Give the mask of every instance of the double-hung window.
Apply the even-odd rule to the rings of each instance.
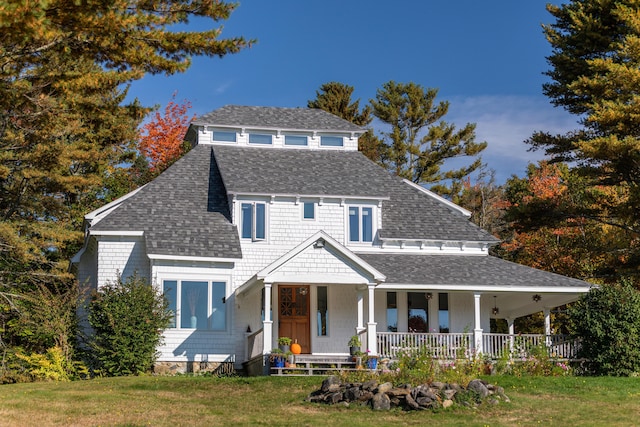
[[[348,219],[349,237],[350,242],[373,242],[373,207],[349,206],[348,211],[349,215]]]
[[[211,280],[163,280],[163,292],[169,303],[169,309],[172,314],[170,328],[210,330],[217,331],[225,331],[227,327],[226,292],[226,282]]]
[[[241,203],[241,237],[244,239],[250,239],[254,241],[265,240],[266,238],[266,207],[265,203],[254,202],[252,203]]]

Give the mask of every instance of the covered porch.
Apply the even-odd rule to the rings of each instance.
[[[357,335],[361,338],[362,350],[372,356],[395,359],[401,350],[427,346],[436,358],[445,359],[474,355],[496,359],[507,355],[523,355],[534,346],[546,346],[550,356],[560,359],[573,359],[578,345],[566,337],[554,334],[551,325],[551,309],[576,300],[592,286],[588,283],[519,265],[486,255],[383,254],[379,253],[355,254],[321,231],[263,269],[237,291],[240,297],[261,290],[260,307],[261,315],[259,326],[246,335],[245,360],[261,358],[265,361],[278,343],[278,337],[284,335],[301,341],[303,354],[342,360],[349,355],[348,341],[350,336]],[[542,311],[545,319],[545,334],[519,334],[514,328],[515,318]],[[507,334],[491,333],[490,319],[506,319],[509,329]]]

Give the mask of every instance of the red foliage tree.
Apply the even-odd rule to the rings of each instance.
[[[182,156],[185,152],[184,138],[190,122],[195,118],[195,115],[189,117],[187,113],[191,107],[191,103],[185,99],[182,103],[175,102],[175,93],[164,110],[164,114],[156,111],[152,120],[144,125],[140,134],[139,147],[142,154],[148,159],[149,165],[149,170],[155,175],[159,174]]]

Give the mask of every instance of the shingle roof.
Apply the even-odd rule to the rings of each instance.
[[[214,151],[227,191],[234,193],[245,193],[341,196],[391,198],[382,202],[382,220],[383,226],[378,235],[387,238],[497,242],[498,240],[457,212],[453,211],[440,202],[393,176],[358,152],[354,151],[276,149],[272,148],[225,146],[215,146]]]
[[[214,151],[227,191],[233,193],[251,193],[301,195],[378,197],[385,198],[389,196],[389,187],[393,180],[387,172],[356,151],[313,150],[282,149],[254,147],[215,146]]]
[[[90,229],[97,231],[144,231],[148,254],[183,256],[225,258],[241,258],[241,251],[237,229],[232,225],[226,193],[210,146],[197,146],[140,191],[126,200],[115,210]]]
[[[348,121],[320,109],[267,107],[245,106],[228,105],[203,115],[194,120],[193,125],[211,125],[239,127],[293,130],[352,132],[363,133],[364,129]]]
[[[385,284],[407,284],[461,286],[467,285],[474,286],[511,287],[582,287],[591,286],[587,282],[517,264],[491,256],[436,255],[369,254],[358,254],[359,257],[386,276]]]

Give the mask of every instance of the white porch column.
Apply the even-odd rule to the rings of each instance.
[[[483,331],[481,325],[480,301],[481,297],[481,293],[474,293],[474,347],[477,355],[483,353]]]
[[[508,324],[509,342],[510,353],[513,353],[514,347],[514,337],[515,333],[514,320],[513,318],[507,318],[506,320]]]
[[[364,323],[364,291],[366,287],[362,285],[358,285],[357,290],[357,324],[355,334],[358,335],[362,334],[365,330]]]
[[[550,338],[551,333],[550,312],[550,308],[545,307],[543,310],[544,317],[545,339],[545,344],[547,347],[551,345],[551,336]]]
[[[263,354],[267,354],[271,352],[273,339],[273,322],[271,318],[272,283],[264,283],[264,310],[263,333]]]
[[[377,330],[376,328],[377,324],[374,320],[374,296],[375,284],[368,284],[368,312],[367,335],[367,348],[370,352],[368,353],[371,355],[377,355]]]

